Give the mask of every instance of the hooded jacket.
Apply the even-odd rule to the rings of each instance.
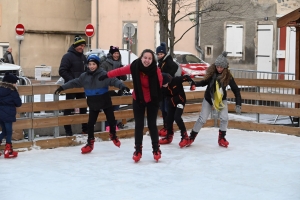
[[[167,73],[171,75],[173,77],[175,77],[175,73],[176,73],[178,69],[178,65],[174,62],[172,56],[168,54],[167,55],[158,61],[158,67],[160,68],[162,73]]]
[[[21,99],[17,90],[12,84],[4,82],[1,82],[0,85],[0,121],[5,122],[15,122],[16,120],[16,107],[20,107],[22,104],[22,103]]]
[[[124,87],[126,87],[125,86],[122,81],[116,78],[109,78],[102,81],[97,80],[99,77],[106,74],[106,73],[102,68],[98,68],[96,71],[92,72],[89,69],[88,71],[83,73],[77,78],[68,82],[65,84],[61,86],[64,90],[72,88],[78,88],[83,87],[87,98],[87,105],[88,105],[90,109],[97,110],[104,109],[109,107],[113,105],[112,104],[111,98],[108,92],[109,87],[107,86],[112,86],[116,87],[120,89]]]
[[[79,77],[82,73],[86,71],[87,61],[86,57],[81,53],[77,52],[73,46],[72,44],[68,50],[68,51],[62,58],[61,63],[59,69],[59,74],[63,79],[64,77],[65,82],[67,82],[71,80]]]

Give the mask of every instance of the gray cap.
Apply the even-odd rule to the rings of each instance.
[[[224,68],[228,68],[228,62],[226,56],[227,58],[227,52],[225,51],[223,51],[222,54],[219,55],[216,60],[215,63],[216,66],[220,66]]]

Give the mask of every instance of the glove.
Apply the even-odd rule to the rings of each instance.
[[[58,87],[54,93],[55,94],[59,94],[60,92],[64,90],[60,85],[59,89]]]
[[[240,115],[241,113],[241,106],[240,105],[236,105],[235,109],[236,113]]]
[[[193,80],[191,83],[190,90],[192,91],[196,89],[196,84]]]
[[[118,95],[121,96],[125,94],[125,93],[129,93],[130,91],[130,89],[129,88],[125,86],[126,87],[122,87],[118,92]]]
[[[108,78],[107,74],[101,76],[97,79],[100,81],[102,81]]]

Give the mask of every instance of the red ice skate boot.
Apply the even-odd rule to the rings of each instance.
[[[161,153],[162,155],[160,148],[159,149],[160,145],[158,143],[154,143],[152,144],[153,152],[152,151],[154,159],[155,160],[158,162],[158,161],[161,157]]]
[[[198,133],[192,130],[189,137],[189,141],[187,145],[186,144],[187,147],[191,145],[194,141]]]
[[[93,150],[94,146],[95,139],[94,138],[90,138],[87,140],[87,144],[83,147],[81,148],[82,154],[84,154],[89,153]]]
[[[136,145],[135,148],[136,149],[134,153],[133,152],[133,157],[132,157],[135,162],[137,162],[141,159],[142,155],[142,145]]]
[[[181,134],[182,137],[180,142],[179,143],[180,148],[182,148],[188,145],[189,143],[189,138],[187,134],[187,132],[185,132]]]
[[[13,158],[18,156],[18,152],[14,151],[13,152],[12,145],[13,144],[7,143],[6,144],[4,152],[4,158]]]
[[[219,130],[219,134],[218,141],[219,146],[227,148],[229,144],[229,142],[225,139],[226,133],[226,131],[223,131]]]
[[[167,129],[165,128],[161,128],[163,129],[160,129],[158,133],[160,137],[166,137],[167,133]]]
[[[111,133],[110,135],[109,133],[110,138],[113,142],[115,146],[120,147],[121,143],[116,135],[116,134]]]
[[[172,142],[174,133],[170,134],[167,134],[166,137],[159,139],[159,144],[170,144]]]

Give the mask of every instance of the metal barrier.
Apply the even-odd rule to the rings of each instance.
[[[293,73],[274,72],[260,71],[250,70],[234,69],[230,69],[231,72],[235,79],[236,78],[257,79],[279,80],[295,80],[295,74]],[[239,86],[241,91],[251,92],[264,93],[288,94],[295,94],[295,89],[291,88],[262,87],[244,86]],[[291,102],[280,102],[275,100],[273,101],[262,101],[247,99],[243,99],[243,104],[253,104],[258,105],[273,106],[284,107],[293,108],[295,107],[295,103]],[[260,116],[258,113],[255,120],[259,123],[260,121]],[[278,119],[279,119],[279,115],[277,115],[274,120],[273,123],[275,124]],[[236,100],[228,98],[227,100],[233,102]],[[290,115],[289,118],[290,118],[292,123],[294,123]]]

